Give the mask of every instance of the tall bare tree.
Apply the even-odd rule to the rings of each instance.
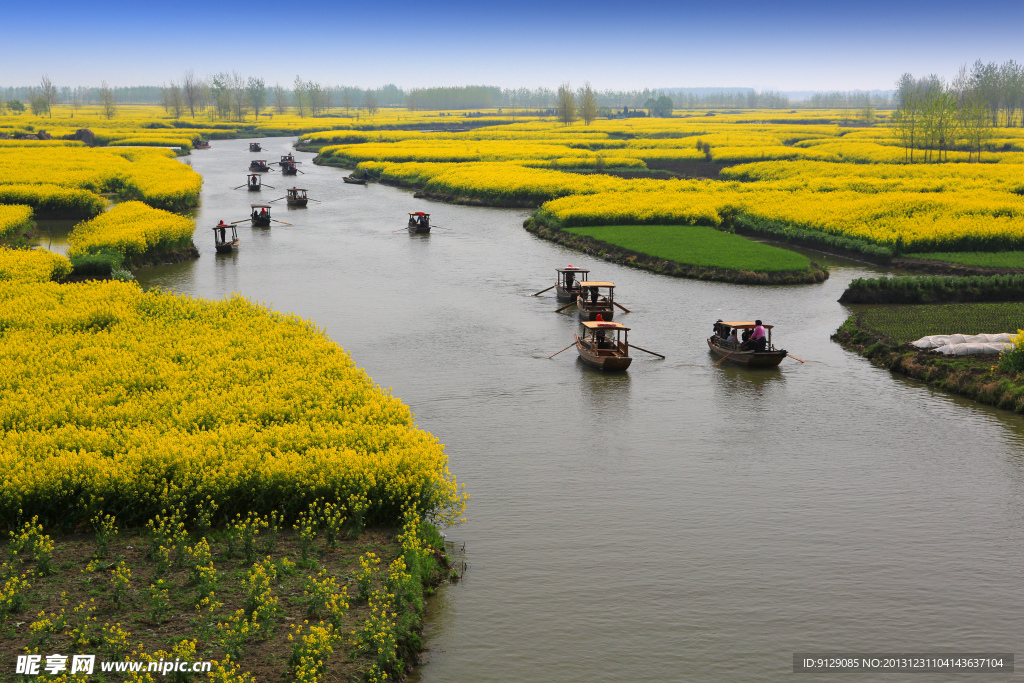
[[[585,125],[589,125],[598,116],[598,109],[596,101],[596,96],[588,80],[579,91],[579,114]]]
[[[293,85],[293,94],[294,102],[298,115],[303,118],[306,114],[308,105],[307,84],[297,75]]]
[[[286,92],[279,84],[275,84],[272,89],[274,108],[279,115],[285,114],[288,106],[288,101]]]
[[[185,71],[182,79],[181,88],[185,103],[189,109],[192,118],[195,119],[195,114],[200,94],[200,84],[197,80],[191,68]]]
[[[103,81],[99,90],[98,95],[102,112],[107,119],[111,119],[116,116],[118,104],[116,97],[113,91],[108,85],[106,81]]]
[[[58,89],[51,81],[47,75],[43,75],[40,82],[40,86],[38,96],[45,105],[45,110],[49,113],[49,117],[52,118],[52,108],[58,103]]]
[[[367,110],[369,114],[374,115],[379,111],[379,105],[375,91],[371,89],[367,89],[364,95],[364,106]]]
[[[250,77],[247,82],[246,93],[250,104],[254,112],[257,122],[261,110],[266,107],[267,99],[267,89],[264,79],[260,78]]]
[[[564,125],[568,126],[577,120],[577,108],[576,99],[569,83],[566,82],[559,86],[556,96],[556,114],[558,118]]]

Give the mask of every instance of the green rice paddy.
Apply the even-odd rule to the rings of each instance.
[[[949,334],[1015,333],[1024,326],[1024,303],[968,303],[964,304],[880,306],[860,312],[857,316],[858,325],[884,335],[900,343],[912,341],[928,335]]]
[[[907,254],[906,256],[912,258],[935,260],[955,263],[972,266],[1003,268],[1017,268],[1024,269],[1024,251],[1007,251],[1005,252],[951,252],[917,253]]]
[[[741,271],[772,272],[805,271],[810,269],[810,260],[801,254],[777,247],[753,241],[744,237],[705,226],[651,225],[617,226],[567,227],[567,232],[593,238],[625,249],[676,262],[710,268],[717,268]]]

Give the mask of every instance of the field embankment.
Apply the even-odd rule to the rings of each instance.
[[[945,356],[911,347],[908,342],[930,335],[955,334],[1016,333],[1024,324],[1024,305],[1005,303],[964,304],[874,307],[851,316],[832,337],[834,341],[867,358],[874,364],[925,382],[943,390],[966,396],[980,402],[1024,413],[1024,350],[1019,345],[1013,354],[972,356]]]

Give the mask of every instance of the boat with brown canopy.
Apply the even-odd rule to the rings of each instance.
[[[587,364],[598,369],[607,371],[627,369],[633,360],[629,355],[628,328],[620,323],[601,320],[581,322],[583,336],[575,335],[576,346],[580,358]]]
[[[221,220],[219,224],[213,228],[215,239],[215,248],[217,253],[230,253],[239,246],[236,227],[232,224],[228,224]],[[230,230],[230,239],[227,234],[228,230]]]
[[[580,292],[580,281],[585,280],[590,271],[586,269],[575,267],[570,264],[565,268],[557,268],[556,285],[555,284],[556,298],[559,301],[568,302],[576,299]]]
[[[306,189],[294,187],[292,188],[286,188],[286,201],[287,205],[292,206],[306,207],[309,200]]]
[[[722,361],[727,360],[731,362],[749,367],[777,367],[789,353],[783,349],[776,349],[772,343],[772,325],[762,325],[766,332],[763,351],[746,338],[749,334],[744,335],[743,331],[753,331],[760,321],[726,321],[718,320],[714,325],[714,334],[707,339],[710,352]]]
[[[606,321],[613,320],[614,310],[614,283],[602,281],[579,281],[580,290],[576,302],[580,319],[584,321],[596,321],[599,314]]]

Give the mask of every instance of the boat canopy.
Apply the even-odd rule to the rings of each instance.
[[[615,287],[614,283],[610,282],[598,281],[580,281],[579,283],[581,287],[603,287],[611,289]]]
[[[584,321],[580,323],[589,330],[606,329],[614,329],[626,331],[631,329],[620,323],[608,321]]]
[[[716,321],[717,324],[742,329],[751,329],[757,326],[755,322],[737,321],[733,322],[727,321]],[[773,325],[764,324],[763,327],[767,329],[772,329]]]

